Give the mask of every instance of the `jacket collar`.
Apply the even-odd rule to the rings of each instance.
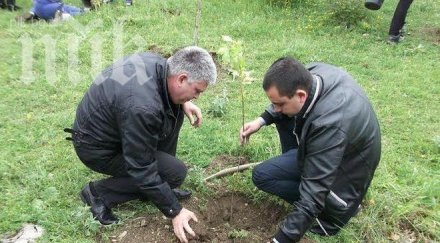
[[[170,114],[174,114],[174,112],[178,109],[180,105],[176,104],[173,104],[169,96],[167,83],[168,81],[167,79],[168,67],[165,59],[164,63],[160,64],[162,65],[157,65],[157,70],[158,80],[160,88],[161,97],[163,102],[166,113]]]
[[[323,88],[323,84],[322,79],[320,76],[312,74],[312,78],[313,77],[311,90],[305,103],[301,110],[298,114],[297,117],[304,118],[307,116],[314,106],[319,98]]]

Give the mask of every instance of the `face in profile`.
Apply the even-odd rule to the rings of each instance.
[[[294,116],[300,112],[304,104],[305,100],[306,97],[304,97],[305,93],[301,90],[296,90],[295,95],[290,98],[287,96],[281,96],[278,90],[275,86],[271,86],[266,92],[266,94],[273,106],[275,111],[286,115],[290,117]]]
[[[178,75],[170,78],[168,82],[169,91],[171,99],[174,104],[182,104],[193,99],[197,99],[201,93],[205,91],[208,85],[205,81],[200,81],[189,83],[186,74],[181,74],[183,75]]]

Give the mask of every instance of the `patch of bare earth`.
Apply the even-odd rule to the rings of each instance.
[[[235,243],[246,242],[269,242],[271,237],[278,231],[278,225],[288,213],[285,208],[268,201],[256,204],[242,194],[230,192],[223,188],[216,188],[216,193],[210,197],[202,199],[194,196],[187,200],[181,202],[184,207],[196,213],[199,222],[190,221],[190,224],[197,236],[194,238],[187,234],[189,241],[193,243],[202,242]],[[164,242],[169,243],[178,242],[173,232],[171,220],[166,218],[162,214],[158,213],[153,215],[141,215],[134,219],[126,221],[124,225],[112,232],[109,240],[105,239],[101,236],[96,237],[98,242],[113,242],[136,243],[140,242],[153,243],[160,243]],[[225,168],[249,163],[249,160],[244,157],[234,157],[226,155],[221,155],[214,159],[210,165],[205,168],[205,174],[209,175]],[[314,241],[303,239],[301,243],[309,243]]]
[[[204,172],[206,175],[210,175],[221,170],[226,168],[233,167],[250,163],[249,159],[243,156],[238,156],[236,157],[228,155],[221,155],[216,157],[215,157],[211,163],[206,167],[204,168]]]
[[[417,34],[418,34],[428,41],[432,41],[434,45],[440,45],[440,28],[438,27],[427,27],[417,30]]]
[[[184,202],[182,202],[183,206],[195,212],[199,221],[198,223],[191,222],[191,226],[196,233],[196,237],[191,239],[189,242],[268,242],[270,237],[277,231],[277,225],[287,213],[281,207],[268,202],[263,203],[258,205],[254,204],[243,195],[231,193],[225,193],[211,198],[206,202],[194,197]],[[173,232],[171,221],[165,218],[162,215],[158,214],[139,217],[126,223],[127,224],[114,232],[113,242],[178,242]]]
[[[413,224],[410,219],[404,219],[399,222],[399,230],[400,231],[391,233],[388,238],[392,241],[395,242],[403,242],[407,243],[420,242],[426,243],[431,242],[437,242],[433,239],[437,238],[433,235],[430,235],[429,233],[418,230]]]

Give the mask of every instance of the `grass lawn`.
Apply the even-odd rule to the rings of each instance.
[[[349,71],[366,91],[374,106],[381,124],[383,151],[381,161],[361,212],[338,236],[329,239],[306,234],[316,242],[383,242],[440,241],[440,2],[436,0],[415,0],[407,17],[409,35],[398,45],[386,44],[388,28],[397,0],[387,0],[380,11],[366,11],[361,0],[347,0],[351,5],[343,4],[344,0],[262,0],[258,1],[238,0],[223,1],[203,0],[198,45],[216,53],[223,44],[222,35],[227,35],[243,43],[246,68],[255,80],[245,86],[245,120],[249,121],[259,115],[269,103],[261,87],[262,76],[273,61],[284,55],[291,55],[305,63],[320,61],[338,65]],[[0,22],[0,86],[0,238],[20,228],[23,223],[37,223],[47,230],[40,242],[94,242],[97,232],[108,234],[118,226],[102,228],[92,219],[88,210],[79,199],[78,194],[84,184],[103,176],[89,170],[78,160],[70,143],[65,140],[63,128],[71,126],[77,105],[95,76],[104,68],[115,60],[130,53],[152,49],[168,54],[177,48],[194,44],[195,0],[168,1],[152,0],[137,0],[133,7],[125,7],[122,0],[116,1],[61,25],[42,22],[31,24],[19,24],[13,18],[18,15],[1,9]],[[278,138],[274,127],[263,128],[244,149],[238,145],[238,131],[242,123],[240,84],[222,70],[217,84],[209,89],[195,102],[204,110],[204,123],[200,129],[192,129],[186,121],[179,141],[178,156],[193,167],[185,185],[203,197],[207,189],[201,182],[200,168],[206,166],[218,155],[246,156],[252,163],[280,154]],[[255,200],[265,200],[269,196],[255,191],[248,171],[230,176],[226,188],[243,191]],[[129,207],[120,207],[115,211],[124,221],[146,210],[159,212],[151,205],[134,201]],[[221,108],[224,114],[218,118],[209,113],[224,93],[227,101]],[[16,1],[25,9],[30,7],[30,1]],[[81,6],[80,0],[65,0],[66,3]],[[343,12],[341,6],[349,6],[349,12]]]

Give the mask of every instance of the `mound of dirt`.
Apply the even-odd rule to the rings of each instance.
[[[189,241],[194,243],[201,242],[268,242],[270,238],[277,230],[277,225],[287,213],[282,207],[268,202],[256,205],[251,202],[245,196],[232,193],[228,193],[211,198],[208,202],[203,202],[196,197],[194,197],[181,204],[196,213],[199,223],[191,222],[191,225],[197,236]],[[158,214],[153,216],[149,215],[144,217],[137,218],[126,223],[126,225],[113,233],[112,242],[179,242],[174,235],[170,219],[165,219],[162,215]]]

